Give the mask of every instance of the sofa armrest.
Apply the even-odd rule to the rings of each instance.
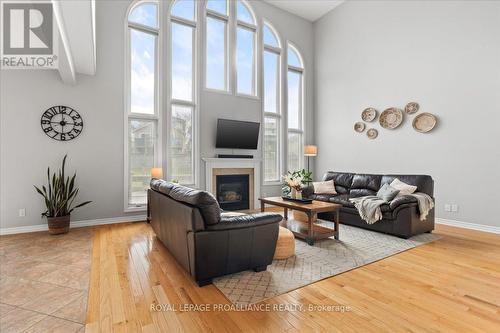
[[[302,197],[305,198],[310,198],[314,193],[314,186],[311,184],[308,185],[303,187],[302,190]]]
[[[272,213],[258,213],[254,214],[238,216],[222,217],[221,221],[214,225],[206,226],[206,230],[214,231],[227,230],[258,227],[258,226],[276,223],[279,223],[283,218],[280,214]]]
[[[417,204],[417,200],[415,197],[408,195],[400,195],[402,196],[398,196],[390,202],[389,207],[393,210],[398,207],[404,204],[408,204],[413,203]]]

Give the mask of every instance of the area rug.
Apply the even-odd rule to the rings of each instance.
[[[428,233],[415,236],[409,239],[404,239],[384,234],[345,225],[340,226],[340,240],[328,239],[317,241],[314,246],[309,246],[303,241],[296,239],[295,256],[282,260],[275,260],[264,272],[245,271],[215,279],[213,283],[233,304],[243,306],[259,302],[265,299],[273,297],[312,283],[365,265],[438,239],[440,236]],[[323,222],[326,226],[333,227],[331,222]]]

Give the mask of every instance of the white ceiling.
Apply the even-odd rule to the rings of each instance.
[[[304,18],[312,22],[316,21],[318,19],[342,3],[345,0],[264,0],[264,1],[289,12]]]

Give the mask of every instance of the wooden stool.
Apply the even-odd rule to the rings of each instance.
[[[291,231],[286,228],[279,226],[279,233],[275,251],[274,255],[274,259],[285,259],[295,255],[295,239],[294,235]]]

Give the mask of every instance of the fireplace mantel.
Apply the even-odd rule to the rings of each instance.
[[[202,158],[206,165],[205,172],[205,190],[215,195],[217,194],[212,192],[214,187],[213,180],[213,169],[225,168],[238,169],[249,169],[249,168],[253,169],[254,176],[253,177],[253,208],[259,207],[260,188],[261,174],[261,159],[253,158],[254,159],[240,158]]]

